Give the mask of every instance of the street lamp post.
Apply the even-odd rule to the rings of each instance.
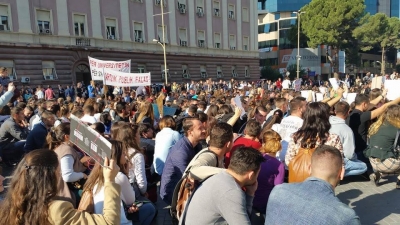
[[[157,39],[153,39],[154,42],[156,42],[162,46],[163,51],[164,69],[163,74],[164,72],[165,84],[169,83],[168,82],[168,73],[166,57],[166,50],[165,33],[164,16],[164,0],[162,0],[160,1],[161,11],[162,29],[162,43],[158,40]]]
[[[301,14],[305,13],[306,12],[301,12],[300,10],[296,12],[293,12],[297,14],[298,26],[298,38],[297,43],[298,41],[297,46],[297,54],[296,58],[297,64],[297,79],[299,79],[300,73],[300,57],[301,59],[300,52],[300,24]]]
[[[376,61],[376,63],[380,64],[381,68],[381,75],[383,76],[385,72],[385,68],[384,68],[382,63],[380,61]]]

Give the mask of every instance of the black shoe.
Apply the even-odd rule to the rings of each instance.
[[[379,182],[381,178],[381,174],[379,172],[375,172],[370,175],[370,180],[374,182],[375,186],[379,187],[377,186],[379,186]]]

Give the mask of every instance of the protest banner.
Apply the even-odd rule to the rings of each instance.
[[[115,86],[118,87],[125,87],[144,86],[150,86],[151,84],[151,77],[150,73],[127,73],[116,71],[109,69],[104,69],[104,77],[103,75],[104,80],[103,81],[105,85]]]
[[[170,116],[174,116],[177,109],[173,107],[171,107],[163,106],[163,116],[169,115]],[[152,104],[153,108],[154,118],[160,118],[160,114],[159,109],[157,104]]]
[[[357,95],[357,93],[348,93],[346,97],[346,102],[350,105],[354,102]]]
[[[70,141],[89,156],[101,165],[103,165],[105,157],[111,158],[111,143],[97,132],[84,123],[78,118],[71,114],[70,131]]]
[[[386,90],[388,90],[386,98],[389,100],[393,100],[399,97],[400,97],[400,80],[386,80],[384,85]]]
[[[378,77],[374,77],[372,80],[371,87],[371,89],[375,89],[376,88],[381,89],[382,87],[382,76],[376,76]]]
[[[313,91],[309,90],[305,90],[301,91],[301,96],[305,98],[306,98],[307,102],[315,102],[315,93]]]
[[[316,95],[316,101],[318,102],[323,100],[324,98],[324,94],[322,93],[318,93],[314,94]]]
[[[335,91],[338,90],[339,86],[338,80],[335,78],[330,78],[329,81],[332,87]]]
[[[88,56],[90,68],[92,80],[99,81],[103,81],[103,77],[104,69],[109,69],[123,72],[130,73],[131,71],[131,60],[121,61],[107,61],[96,59]]]
[[[295,91],[300,91],[301,87],[301,80],[299,79],[297,80],[295,80],[294,83],[294,87]]]
[[[234,102],[236,106],[237,107],[241,109],[241,113],[240,118],[243,119],[243,117],[246,113],[242,105],[242,103],[239,95],[236,95],[235,99],[234,97]]]

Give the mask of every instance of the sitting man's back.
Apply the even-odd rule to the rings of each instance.
[[[269,198],[267,207],[265,225],[278,224],[311,224],[316,225],[321,224],[332,225],[345,225],[360,224],[359,218],[353,210],[343,203],[335,196],[334,189],[343,177],[344,173],[342,169],[342,157],[340,153],[336,148],[326,145],[322,145],[316,149],[312,156],[311,165],[311,177],[301,183],[281,184],[273,189]]]

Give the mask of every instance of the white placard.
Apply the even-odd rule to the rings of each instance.
[[[301,80],[299,79],[297,80],[295,80],[294,83],[294,87],[295,91],[300,91],[301,87]]]
[[[104,79],[103,81],[105,85],[109,85],[119,87],[124,87],[143,86],[150,86],[151,84],[151,77],[150,73],[126,73],[113,70],[109,69],[104,69]]]
[[[348,93],[346,98],[346,102],[350,105],[354,102],[357,95],[357,93]]]
[[[400,80],[386,80],[384,86],[385,84],[385,89],[387,89],[388,90],[386,98],[389,100],[393,100],[399,97],[400,97]]]
[[[314,94],[316,95],[316,101],[319,102],[323,100],[324,98],[324,94],[322,93],[318,93]]]
[[[310,93],[311,93],[312,97],[312,100],[310,101],[315,102],[316,98],[315,100],[315,93],[313,91],[309,90],[303,90],[305,91],[301,91],[301,96],[305,98],[306,98],[307,102],[308,101]]]
[[[338,90],[339,86],[338,82],[336,78],[330,78],[329,81],[335,91]]]
[[[237,95],[236,96],[234,99],[234,101],[237,108],[238,106],[241,110],[241,114],[240,117],[242,120],[242,118],[245,114],[246,113],[243,107],[241,102],[240,97],[241,96]]]
[[[130,73],[131,69],[131,60],[121,61],[107,61],[96,59],[88,56],[92,80],[103,81],[103,74],[105,69],[107,69],[124,72],[129,73]]]
[[[376,76],[378,77],[374,77],[372,80],[371,87],[371,89],[375,89],[376,88],[381,89],[382,87],[382,76]]]

